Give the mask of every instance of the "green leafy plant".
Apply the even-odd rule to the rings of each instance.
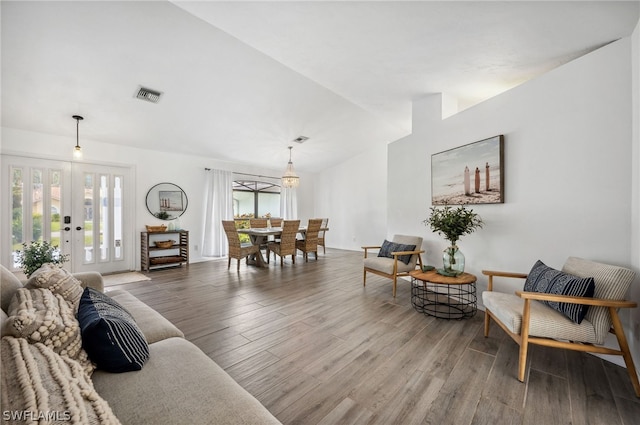
[[[30,243],[23,243],[23,251],[16,251],[17,255],[17,260],[26,276],[29,277],[45,263],[52,263],[60,266],[69,259],[69,256],[61,253],[58,247],[53,245],[47,241],[33,241]]]
[[[425,219],[423,223],[430,226],[433,231],[444,236],[452,245],[455,245],[462,235],[473,233],[477,228],[481,228],[483,224],[482,220],[479,215],[475,213],[470,209],[466,209],[463,205],[457,208],[446,205],[442,208],[431,207],[431,212],[429,218]]]
[[[155,214],[156,217],[163,220],[168,220],[170,216],[169,215],[166,211],[160,211]]]

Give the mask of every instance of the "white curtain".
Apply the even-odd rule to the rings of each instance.
[[[281,196],[280,200],[281,204],[281,211],[283,219],[288,220],[292,220],[297,219],[298,215],[297,208],[297,195],[296,188],[284,188],[284,186],[281,190]]]
[[[203,228],[202,255],[208,257],[221,257],[228,255],[228,245],[222,225],[221,220],[233,220],[233,174],[231,171],[213,170],[206,170],[205,191],[204,197],[205,201],[204,221]]]

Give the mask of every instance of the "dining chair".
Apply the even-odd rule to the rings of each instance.
[[[323,248],[323,254],[326,254],[325,243],[325,234],[326,230],[323,230],[328,228],[328,218],[323,218],[322,221],[321,226],[321,230],[319,231],[318,240],[318,245],[322,246]]]
[[[248,255],[255,255],[259,253],[259,245],[248,244],[240,242],[240,238],[235,225],[235,221],[231,220],[222,220],[223,227],[227,237],[229,249],[228,258],[228,268],[230,268],[231,260],[233,258],[237,259],[237,269],[239,272],[240,264],[240,260],[246,257],[248,265]]]
[[[250,224],[250,228],[264,228],[268,227],[268,219],[266,218],[252,218],[249,220]]]
[[[296,241],[296,248],[302,251],[304,256],[305,262],[308,262],[308,252],[314,252],[316,261],[318,257],[317,253],[318,249],[318,236],[322,222],[322,219],[309,219],[307,227],[304,235],[304,239]]]
[[[249,221],[250,224],[250,228],[267,228],[268,226],[268,219],[266,218],[251,218]],[[266,241],[260,245],[260,249],[265,251],[267,246]]]
[[[279,242],[274,241],[267,244],[267,262],[269,264],[270,252],[274,252],[274,261],[276,254],[280,256],[280,260],[281,268],[283,265],[284,256],[291,255],[293,264],[295,264],[296,254],[297,254],[296,243],[296,236],[299,230],[300,224],[300,220],[285,220],[282,226],[283,230]]]
[[[271,218],[269,219],[270,225],[269,227],[282,227],[283,218]],[[280,240],[280,235],[275,235],[275,236],[268,238],[272,241],[279,242]]]
[[[270,218],[269,220],[271,224],[270,228],[271,227],[282,227],[283,218]]]

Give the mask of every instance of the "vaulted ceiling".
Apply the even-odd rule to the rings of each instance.
[[[630,35],[639,21],[639,1],[498,2],[372,1],[229,2],[227,1],[133,1],[25,2],[1,1],[2,28],[2,126],[75,138],[74,114],[83,115],[81,138],[123,145],[192,154],[279,169],[287,162],[291,141],[301,135],[311,138],[303,144],[293,146],[296,169],[314,173],[362,152],[371,146],[391,142],[411,133],[411,101],[439,91],[456,97],[462,110],[491,97],[610,42]],[[164,93],[156,105],[134,98],[141,85]]]

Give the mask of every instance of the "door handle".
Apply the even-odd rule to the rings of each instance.
[[[77,230],[82,230],[82,227],[81,226],[77,226],[76,229]]]
[[[72,229],[68,226],[67,226],[63,229],[66,231],[70,231]]]

